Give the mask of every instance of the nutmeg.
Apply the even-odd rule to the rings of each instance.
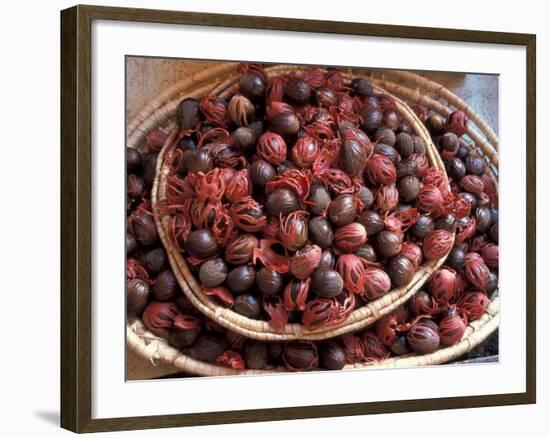
[[[305,104],[310,100],[311,94],[311,88],[306,81],[300,78],[296,77],[290,77],[287,81],[284,87],[284,95],[289,98],[293,102],[301,105]]]
[[[311,288],[318,296],[328,298],[334,297],[338,295],[342,292],[344,284],[342,279],[336,270],[323,270],[317,269],[312,276]]]
[[[417,222],[408,230],[413,236],[417,238],[422,239],[427,236],[430,232],[434,230],[435,225],[433,220],[430,216],[426,215],[421,215]]]
[[[228,347],[226,341],[209,335],[203,335],[198,338],[189,351],[190,355],[195,359],[200,361],[213,363],[221,355],[225,352]]]
[[[479,156],[473,155],[468,155],[465,160],[465,166],[468,174],[472,174],[475,175],[480,176],[484,173],[485,169],[485,162],[483,158]]]
[[[127,147],[126,150],[126,166],[128,171],[135,171],[139,169],[142,165],[142,159],[143,161],[142,155],[139,149],[131,147]]]
[[[362,224],[366,228],[367,236],[370,238],[374,236],[384,229],[384,220],[382,216],[378,213],[374,211],[370,210],[364,210],[358,218],[358,222]]]
[[[256,283],[259,289],[263,294],[268,295],[275,295],[281,293],[285,286],[283,277],[281,274],[266,267],[261,267],[257,273],[256,278]]]
[[[331,249],[324,249],[321,255],[321,258],[318,269],[321,270],[330,270],[334,269],[336,261],[336,257]]]
[[[396,135],[395,148],[397,152],[398,152],[402,159],[406,159],[415,152],[414,147],[414,141],[411,135],[406,133],[402,132]]]
[[[308,201],[312,203],[309,207],[313,214],[320,215],[324,212],[332,200],[329,191],[323,185],[319,184],[313,184],[311,188],[309,197]]]
[[[140,316],[148,303],[150,292],[150,287],[148,283],[140,279],[136,278],[128,281],[126,287],[127,291],[126,306],[128,316]]]
[[[392,258],[386,265],[386,270],[393,284],[397,287],[405,286],[410,283],[414,276],[415,272],[414,266],[411,261],[407,258],[403,256],[397,256]]]
[[[358,204],[357,199],[354,195],[348,194],[340,194],[329,204],[328,214],[331,222],[338,226],[349,224],[355,220],[358,212]]]
[[[193,256],[204,259],[214,256],[218,253],[219,249],[218,243],[210,230],[204,229],[199,229],[190,232],[189,236],[186,242],[186,250]]]
[[[340,149],[340,163],[343,170],[350,175],[353,176],[359,175],[363,171],[368,157],[364,147],[357,140],[344,140]]]
[[[299,371],[311,370],[318,365],[318,355],[317,348],[313,342],[307,341],[292,341],[285,345],[282,355],[283,361],[288,368],[292,370]]]
[[[200,120],[199,117],[200,113],[199,108],[199,102],[191,98],[184,98],[178,105],[176,109],[176,120],[179,129],[184,130],[190,130],[194,128]]]
[[[256,144],[258,139],[258,135],[249,127],[240,127],[231,133],[231,137],[236,147],[242,152],[247,152],[253,149]]]
[[[397,189],[399,193],[400,200],[404,202],[410,202],[416,199],[420,191],[421,187],[421,183],[416,176],[405,176],[400,179],[397,185]]]
[[[264,79],[259,75],[253,72],[249,72],[241,76],[239,83],[240,91],[246,96],[250,99],[259,99],[264,97],[266,89],[266,84]]]
[[[243,316],[253,319],[258,319],[260,316],[262,311],[261,306],[257,298],[252,295],[248,294],[242,294],[237,296],[233,306],[233,310]]]
[[[168,258],[166,252],[163,248],[156,248],[149,251],[144,255],[143,260],[143,265],[152,276],[156,275],[168,266]]]
[[[258,246],[258,240],[253,234],[241,234],[231,242],[227,246],[225,250],[225,261],[234,265],[242,265],[252,261],[253,252],[254,248]]]
[[[306,245],[306,246],[297,251],[290,259],[289,264],[289,269],[292,275],[299,279],[304,279],[311,275],[314,270],[318,268],[320,261],[322,252],[320,247],[316,245]]]
[[[272,117],[270,124],[270,129],[274,132],[284,137],[289,137],[295,135],[299,131],[300,127],[300,122],[298,118],[294,113],[288,112],[281,112]]]
[[[269,213],[273,216],[279,217],[280,214],[285,215],[301,209],[300,203],[298,197],[294,191],[288,188],[279,188],[268,195],[266,206]]]
[[[244,347],[243,355],[246,365],[247,369],[263,369],[267,368],[268,364],[268,352],[266,343],[251,341],[247,341]]]
[[[460,159],[455,157],[445,161],[445,167],[448,175],[452,180],[457,181],[464,177],[466,173],[466,168],[463,161]]]
[[[226,264],[221,258],[218,258],[207,261],[201,265],[199,272],[199,277],[202,283],[207,287],[214,287],[219,285],[223,283],[226,279],[228,274],[228,270]]]
[[[378,235],[376,239],[377,250],[379,254],[385,257],[392,257],[397,255],[401,251],[402,245],[402,235],[396,232],[391,231],[387,230],[382,230]]]
[[[163,271],[156,277],[155,282],[152,289],[152,294],[154,298],[159,301],[170,301],[175,300],[178,289],[178,285],[177,280],[174,275],[170,269]]]
[[[346,359],[344,349],[335,342],[327,342],[329,343],[322,344],[319,350],[319,357],[320,367],[331,370],[338,370],[343,368],[346,363]]]
[[[312,242],[322,248],[327,248],[331,246],[333,242],[334,238],[334,234],[331,226],[329,222],[325,219],[318,216],[313,218],[309,222],[309,237]]]
[[[227,285],[230,290],[235,293],[242,293],[246,292],[250,290],[254,284],[256,277],[256,272],[253,266],[244,265],[243,266],[239,266],[229,271],[227,278]]]
[[[390,146],[394,146],[396,141],[396,134],[391,129],[385,128],[381,128],[376,131],[374,138],[375,137],[376,142],[386,144]]]

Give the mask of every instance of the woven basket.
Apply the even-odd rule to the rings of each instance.
[[[391,91],[396,95],[409,100],[413,103],[417,102],[434,112],[444,116],[450,113],[449,107],[468,108],[467,113],[469,117],[468,134],[475,142],[471,147],[476,148],[480,155],[493,164],[490,174],[496,181],[498,173],[498,161],[497,156],[498,138],[490,135],[484,136],[484,130],[492,131],[484,124],[476,122],[481,118],[458,97],[440,85],[408,72],[401,72],[408,75],[407,80],[402,83],[395,82],[400,80],[399,76],[393,81],[382,79],[375,73],[368,74],[374,82]],[[167,341],[147,331],[141,320],[133,317],[127,323],[127,344],[133,351],[154,364],[158,361],[170,364],[180,371],[199,376],[215,376],[288,372],[286,369],[254,370],[238,370],[198,361],[170,346]],[[461,341],[453,346],[441,349],[429,355],[411,355],[390,358],[383,361],[360,364],[347,365],[344,369],[379,368],[395,368],[442,364],[456,359],[479,345],[499,327],[499,299],[496,295],[481,318],[469,324]],[[159,100],[154,100],[140,113],[143,123],[133,121],[134,130],[128,129],[129,147],[136,147],[140,145],[151,130],[164,123],[174,114],[176,105],[167,99],[164,104],[172,109],[163,108]],[[185,95],[198,97],[203,93],[202,89],[196,92],[180,93],[173,91],[173,95],[180,99]],[[441,94],[449,97],[447,106],[430,97],[430,93],[441,99]],[[409,96],[418,96],[414,100]],[[436,95],[433,90],[438,90]]]
[[[268,322],[248,318],[218,304],[206,295],[190,270],[183,256],[167,236],[169,216],[160,217],[156,208],[158,201],[165,200],[166,181],[169,169],[164,160],[173,145],[170,137],[159,154],[156,178],[152,193],[152,198],[159,235],[168,253],[172,268],[184,293],[194,306],[206,316],[228,329],[247,337],[265,341],[278,341],[298,339],[317,340],[330,338],[360,329],[368,326],[406,301],[421,288],[426,280],[442,263],[443,259],[424,263],[409,284],[392,290],[380,298],[356,310],[344,321],[337,325],[310,330],[300,324],[288,324],[281,330],[277,331]],[[431,166],[444,170],[443,164],[427,131],[411,109],[402,100],[396,99],[398,112],[413,128],[416,134],[423,138],[427,146],[427,155]],[[227,98],[238,88],[238,75],[234,75],[212,88],[210,93]],[[266,69],[268,76],[306,69],[305,67],[293,66],[274,66]],[[167,114],[163,116],[171,118],[179,100],[179,98],[167,104],[172,110]],[[376,87],[377,91],[387,93],[386,90]],[[173,127],[172,134],[176,133],[172,123],[167,126]],[[346,80],[350,81],[350,76],[346,75]]]

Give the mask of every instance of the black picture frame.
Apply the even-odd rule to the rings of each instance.
[[[295,19],[106,7],[79,5],[61,12],[61,288],[61,426],[75,432],[91,432],[265,421],[418,411],[536,403],[536,132],[536,35],[509,33]],[[107,20],[292,31],[465,42],[517,45],[526,47],[527,159],[527,224],[526,247],[527,266],[526,301],[527,309],[526,332],[526,391],[522,393],[377,402],[189,414],[92,419],[91,298],[91,191],[92,169],[91,143],[91,26],[93,20]]]

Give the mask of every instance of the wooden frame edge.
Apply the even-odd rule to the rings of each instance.
[[[61,426],[74,432],[91,432],[172,427],[360,415],[385,413],[527,404],[536,403],[536,116],[536,35],[467,30],[264,17],[78,5],[61,12],[61,314]],[[91,73],[91,23],[93,19],[101,19],[248,28],[403,38],[408,38],[519,45],[526,47],[527,99],[527,313],[526,341],[527,353],[526,388],[525,393],[365,403],[174,415],[97,419],[92,419],[91,334]]]

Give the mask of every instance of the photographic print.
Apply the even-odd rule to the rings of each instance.
[[[370,69],[350,66],[293,65],[126,56],[126,248],[127,380],[308,372],[327,372],[444,365],[468,366],[498,361],[499,279],[498,145],[499,75],[482,73]]]

